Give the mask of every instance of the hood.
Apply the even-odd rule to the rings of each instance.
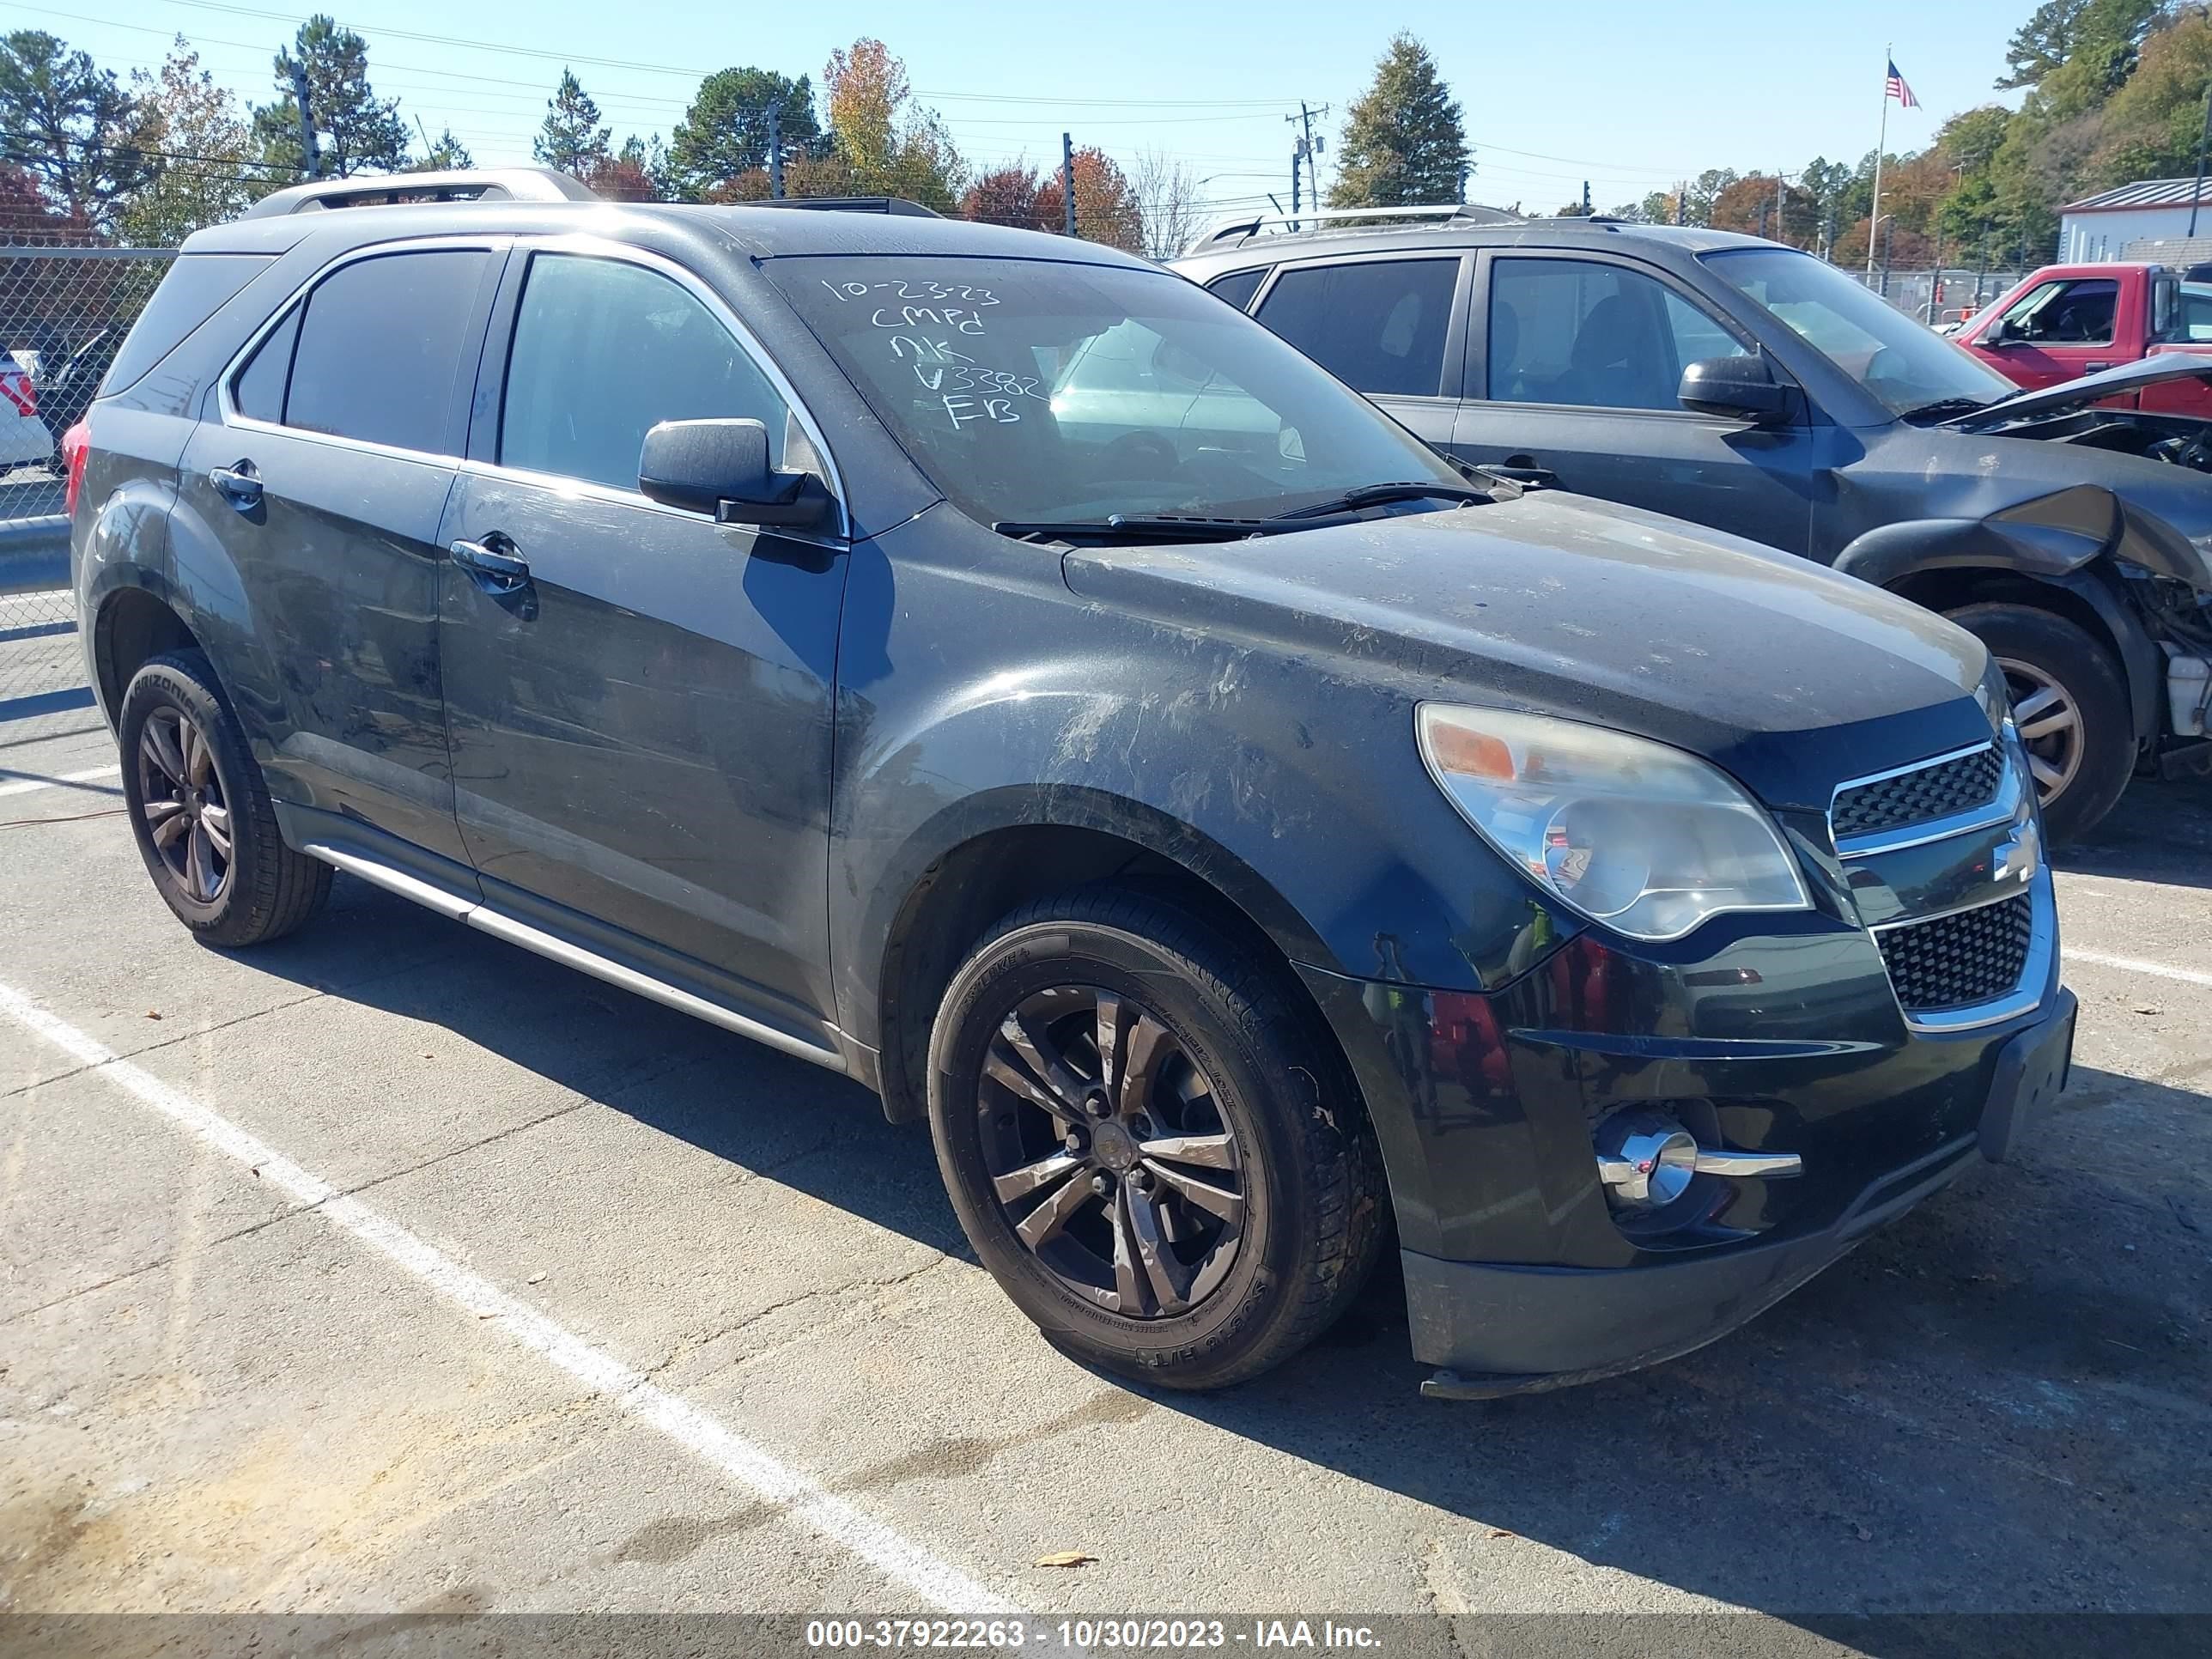
[[[2212,380],[2212,348],[2204,352],[2180,351],[2162,353],[2039,390],[2025,391],[1939,424],[1971,430],[1978,430],[1994,422],[2058,413],[2088,405],[2108,397],[2166,381],[2192,378]]]
[[[1312,660],[1319,672],[1355,684],[1391,680],[1411,695],[1550,713],[1635,732],[1702,755],[1730,772],[1773,806],[1824,810],[1837,782],[1988,738],[1989,723],[1972,697],[1987,660],[1980,643],[1944,619],[1856,580],[1759,545],[1632,508],[1548,490],[1511,501],[1198,547],[1078,549],[1064,556],[1066,582],[1080,597],[1174,627],[1238,636]]]

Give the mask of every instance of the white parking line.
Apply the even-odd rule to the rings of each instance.
[[[118,764],[112,762],[100,767],[50,777],[30,777],[0,783],[0,798],[48,788],[102,781],[119,775]]]
[[[1018,1615],[1015,1605],[738,1434],[679,1395],[670,1393],[355,1198],[286,1158],[238,1126],[45,1010],[22,992],[0,983],[0,1012],[124,1089],[198,1139],[372,1248],[482,1323],[495,1326],[548,1360],[617,1409],[655,1428],[811,1529],[851,1550],[892,1580],[949,1612]]]
[[[2068,945],[2062,951],[2065,959],[2161,977],[2201,986],[2212,987],[2212,973],[2184,969],[2145,960],[2112,956],[2078,949]]]

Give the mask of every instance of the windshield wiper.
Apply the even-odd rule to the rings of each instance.
[[[1963,396],[1939,399],[1906,410],[1899,417],[1908,422],[1942,420],[1974,413],[1990,405],[1985,401]]]
[[[1276,515],[1278,520],[1293,520],[1328,516],[1389,502],[1428,498],[1461,501],[1490,501],[1495,499],[1490,489],[1435,481],[1397,481],[1358,486],[1323,501]]]
[[[991,526],[996,533],[1018,539],[1047,540],[1100,539],[1142,542],[1217,541],[1282,532],[1287,526],[1274,520],[1249,518],[1116,514],[1098,521],[995,521]]]

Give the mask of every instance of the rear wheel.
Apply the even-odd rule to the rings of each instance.
[[[1125,892],[1094,889],[1026,906],[994,928],[947,988],[933,1037],[929,1113],[941,1170],[968,1237],[1002,1287],[1051,1340],[1082,1360],[1174,1387],[1213,1389],[1254,1376],[1297,1352],[1334,1321],[1371,1269],[1384,1236],[1379,1158],[1343,1069],[1265,968],[1178,907]]]
[[[1948,614],[1984,642],[2005,674],[2016,724],[2028,756],[2050,837],[2060,842],[2084,834],[2103,818],[2121,797],[2133,769],[2136,746],[2127,693],[2118,665],[2103,646],[2077,624],[2051,611],[2026,605],[1992,603],[1971,605]]]
[[[137,846],[157,890],[181,921],[204,942],[224,946],[250,945],[278,938],[301,925],[325,901],[332,875],[329,866],[292,850],[282,839],[266,787],[234,714],[221,697],[207,660],[196,650],[152,658],[134,674],[124,695],[118,724],[124,791]]]

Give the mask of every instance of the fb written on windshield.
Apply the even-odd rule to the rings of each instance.
[[[1408,434],[1263,327],[1179,276],[1152,267],[1071,259],[805,255],[767,260],[768,276],[935,486],[982,523],[1158,514],[1267,516],[1372,481],[1455,476]]]
[[[870,283],[821,279],[821,285],[842,303],[866,305],[870,328],[884,331],[884,340],[894,359],[908,366],[924,390],[937,396],[953,430],[972,423],[1011,424],[1020,422],[1019,400],[1028,398],[1050,404],[1050,396],[1042,375],[985,366],[971,350],[987,350],[987,310],[1001,303],[991,289],[970,284],[896,279]]]

